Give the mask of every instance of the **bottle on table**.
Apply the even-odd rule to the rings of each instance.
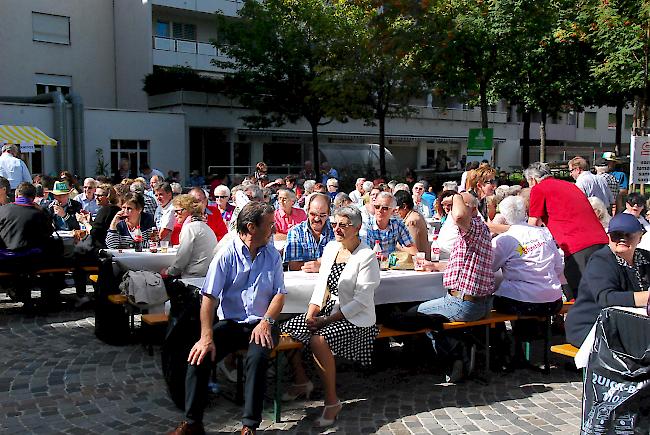
[[[133,234],[135,252],[142,252],[143,248],[143,236],[141,231],[140,226],[137,226]]]
[[[151,234],[149,240],[149,249],[151,253],[157,253],[158,251],[158,247],[159,235],[158,230],[155,226],[153,229],[152,227]]]
[[[379,240],[376,240],[375,243],[375,247],[374,245],[373,252],[374,252],[377,259],[380,263],[382,262],[384,258],[384,254]]]
[[[434,262],[438,262],[440,259],[440,247],[438,241],[438,234],[434,234],[433,239],[431,245],[431,261]]]

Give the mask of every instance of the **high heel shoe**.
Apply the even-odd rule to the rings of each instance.
[[[314,422],[314,427],[321,428],[328,427],[334,424],[337,419],[339,414],[342,409],[342,405],[340,401],[336,401],[338,402],[332,405],[324,405],[323,413],[319,419]],[[337,413],[333,419],[325,419],[325,413],[327,409],[331,408],[335,408],[338,407],[339,409]]]
[[[300,397],[304,396],[306,400],[310,400],[309,399],[314,388],[313,384],[310,380],[305,383],[301,384],[293,384],[289,389],[296,393],[284,392],[281,399],[283,401],[293,401]]]

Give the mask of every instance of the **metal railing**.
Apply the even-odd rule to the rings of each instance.
[[[153,36],[153,48],[157,50],[171,51],[173,52],[193,54],[203,55],[215,57],[224,55],[216,47],[209,42],[194,41],[181,39],[167,38],[169,37]]]

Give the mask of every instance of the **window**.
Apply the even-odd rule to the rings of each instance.
[[[171,35],[170,26],[170,22],[168,21],[161,20],[157,20],[155,28],[155,36],[169,38]]]
[[[192,24],[173,22],[173,39],[181,39],[185,40],[196,41],[196,25]]]
[[[40,13],[36,12],[32,12],[33,41],[70,45],[70,21],[69,17]]]
[[[587,129],[596,129],[597,119],[597,113],[595,112],[584,112],[584,128]]]
[[[633,115],[630,114],[626,114],[624,120],[624,128],[627,130],[631,130],[633,126]]]
[[[569,111],[566,115],[566,124],[569,125],[577,125],[577,113],[574,111]]]
[[[616,114],[614,113],[608,113],[608,129],[616,129]]]
[[[113,173],[117,171],[119,167],[121,159],[125,159],[129,160],[130,164],[131,177],[135,178],[142,163],[149,163],[148,155],[149,145],[149,140],[129,140],[111,139],[111,170]]]
[[[71,88],[72,82],[71,76],[55,75],[43,74],[37,73],[35,75],[36,91],[36,95],[38,95],[56,91],[60,91],[65,95],[69,94]]]

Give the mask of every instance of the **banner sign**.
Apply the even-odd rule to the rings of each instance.
[[[21,142],[20,145],[20,152],[23,153],[34,153],[35,151],[35,146],[34,142]]]
[[[476,129],[469,129],[467,148],[467,162],[484,160],[492,161],[493,151],[493,128],[482,129],[478,128]]]
[[[635,184],[646,184],[650,183],[650,136],[631,136],[630,165],[630,183]]]

